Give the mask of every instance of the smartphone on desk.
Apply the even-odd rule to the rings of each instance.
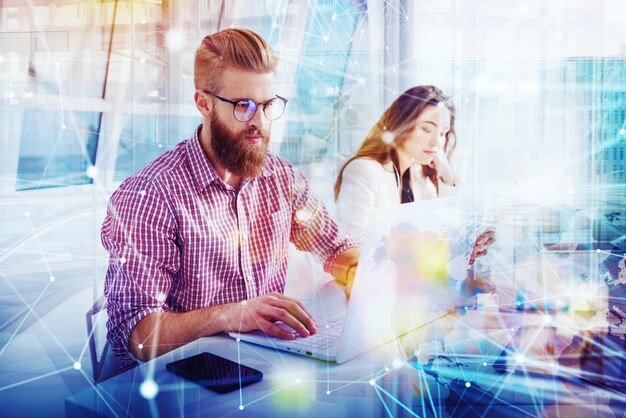
[[[256,382],[262,380],[263,374],[259,371],[207,352],[204,352],[197,355],[167,364],[166,369],[171,372],[184,378],[194,382],[206,388],[219,393],[227,393]]]

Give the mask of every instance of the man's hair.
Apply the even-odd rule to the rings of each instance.
[[[206,90],[216,94],[221,87],[221,75],[226,67],[233,67],[258,73],[266,73],[275,72],[277,64],[277,59],[273,49],[261,36],[252,31],[245,29],[227,29],[205,37],[195,53],[194,70],[194,84],[196,89]]]

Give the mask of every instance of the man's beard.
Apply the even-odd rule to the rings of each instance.
[[[241,177],[258,177],[261,173],[267,152],[269,141],[269,133],[265,130],[254,128],[247,129],[236,135],[218,119],[217,115],[214,112],[211,116],[211,127],[210,125],[211,137],[210,144],[212,152],[218,163],[224,168],[234,174]],[[259,135],[262,137],[260,144],[253,144],[248,142],[247,136],[252,136]]]

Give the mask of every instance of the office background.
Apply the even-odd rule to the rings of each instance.
[[[625,206],[624,150],[626,146],[626,3],[616,0],[497,1],[493,0],[264,0],[147,0],[141,1],[3,0],[0,4],[0,366],[0,403],[2,410],[63,415],[63,399],[93,383],[85,315],[101,295],[107,257],[100,244],[99,230],[110,194],[122,180],[192,133],[200,120],[193,103],[193,53],[204,35],[232,26],[250,28],[265,37],[279,54],[277,92],[290,100],[287,112],[273,127],[271,149],[293,161],[307,176],[314,190],[332,210],[332,183],[342,162],[356,149],[371,125],[398,94],[414,84],[435,84],[452,96],[457,108],[458,147],[452,162],[465,189],[477,193],[504,193],[554,211],[549,225],[558,233],[572,222],[589,222],[614,212],[613,224],[622,222],[620,212]],[[593,226],[582,233],[594,235]]]

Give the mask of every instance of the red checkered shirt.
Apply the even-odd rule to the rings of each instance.
[[[311,252],[324,263],[324,270],[330,272],[337,254],[355,245],[331,218],[323,204],[313,196],[303,175],[286,160],[269,152],[260,177],[245,179],[238,191],[224,183],[217,175],[201,148],[197,130],[192,139],[184,141],[123,182],[111,198],[101,232],[102,242],[110,257],[104,290],[108,305],[108,338],[123,370],[136,364],[128,349],[129,337],[135,326],[147,315],[160,311],[181,312],[253,298],[275,291],[283,293],[286,278],[288,247],[290,241],[300,250]]]

